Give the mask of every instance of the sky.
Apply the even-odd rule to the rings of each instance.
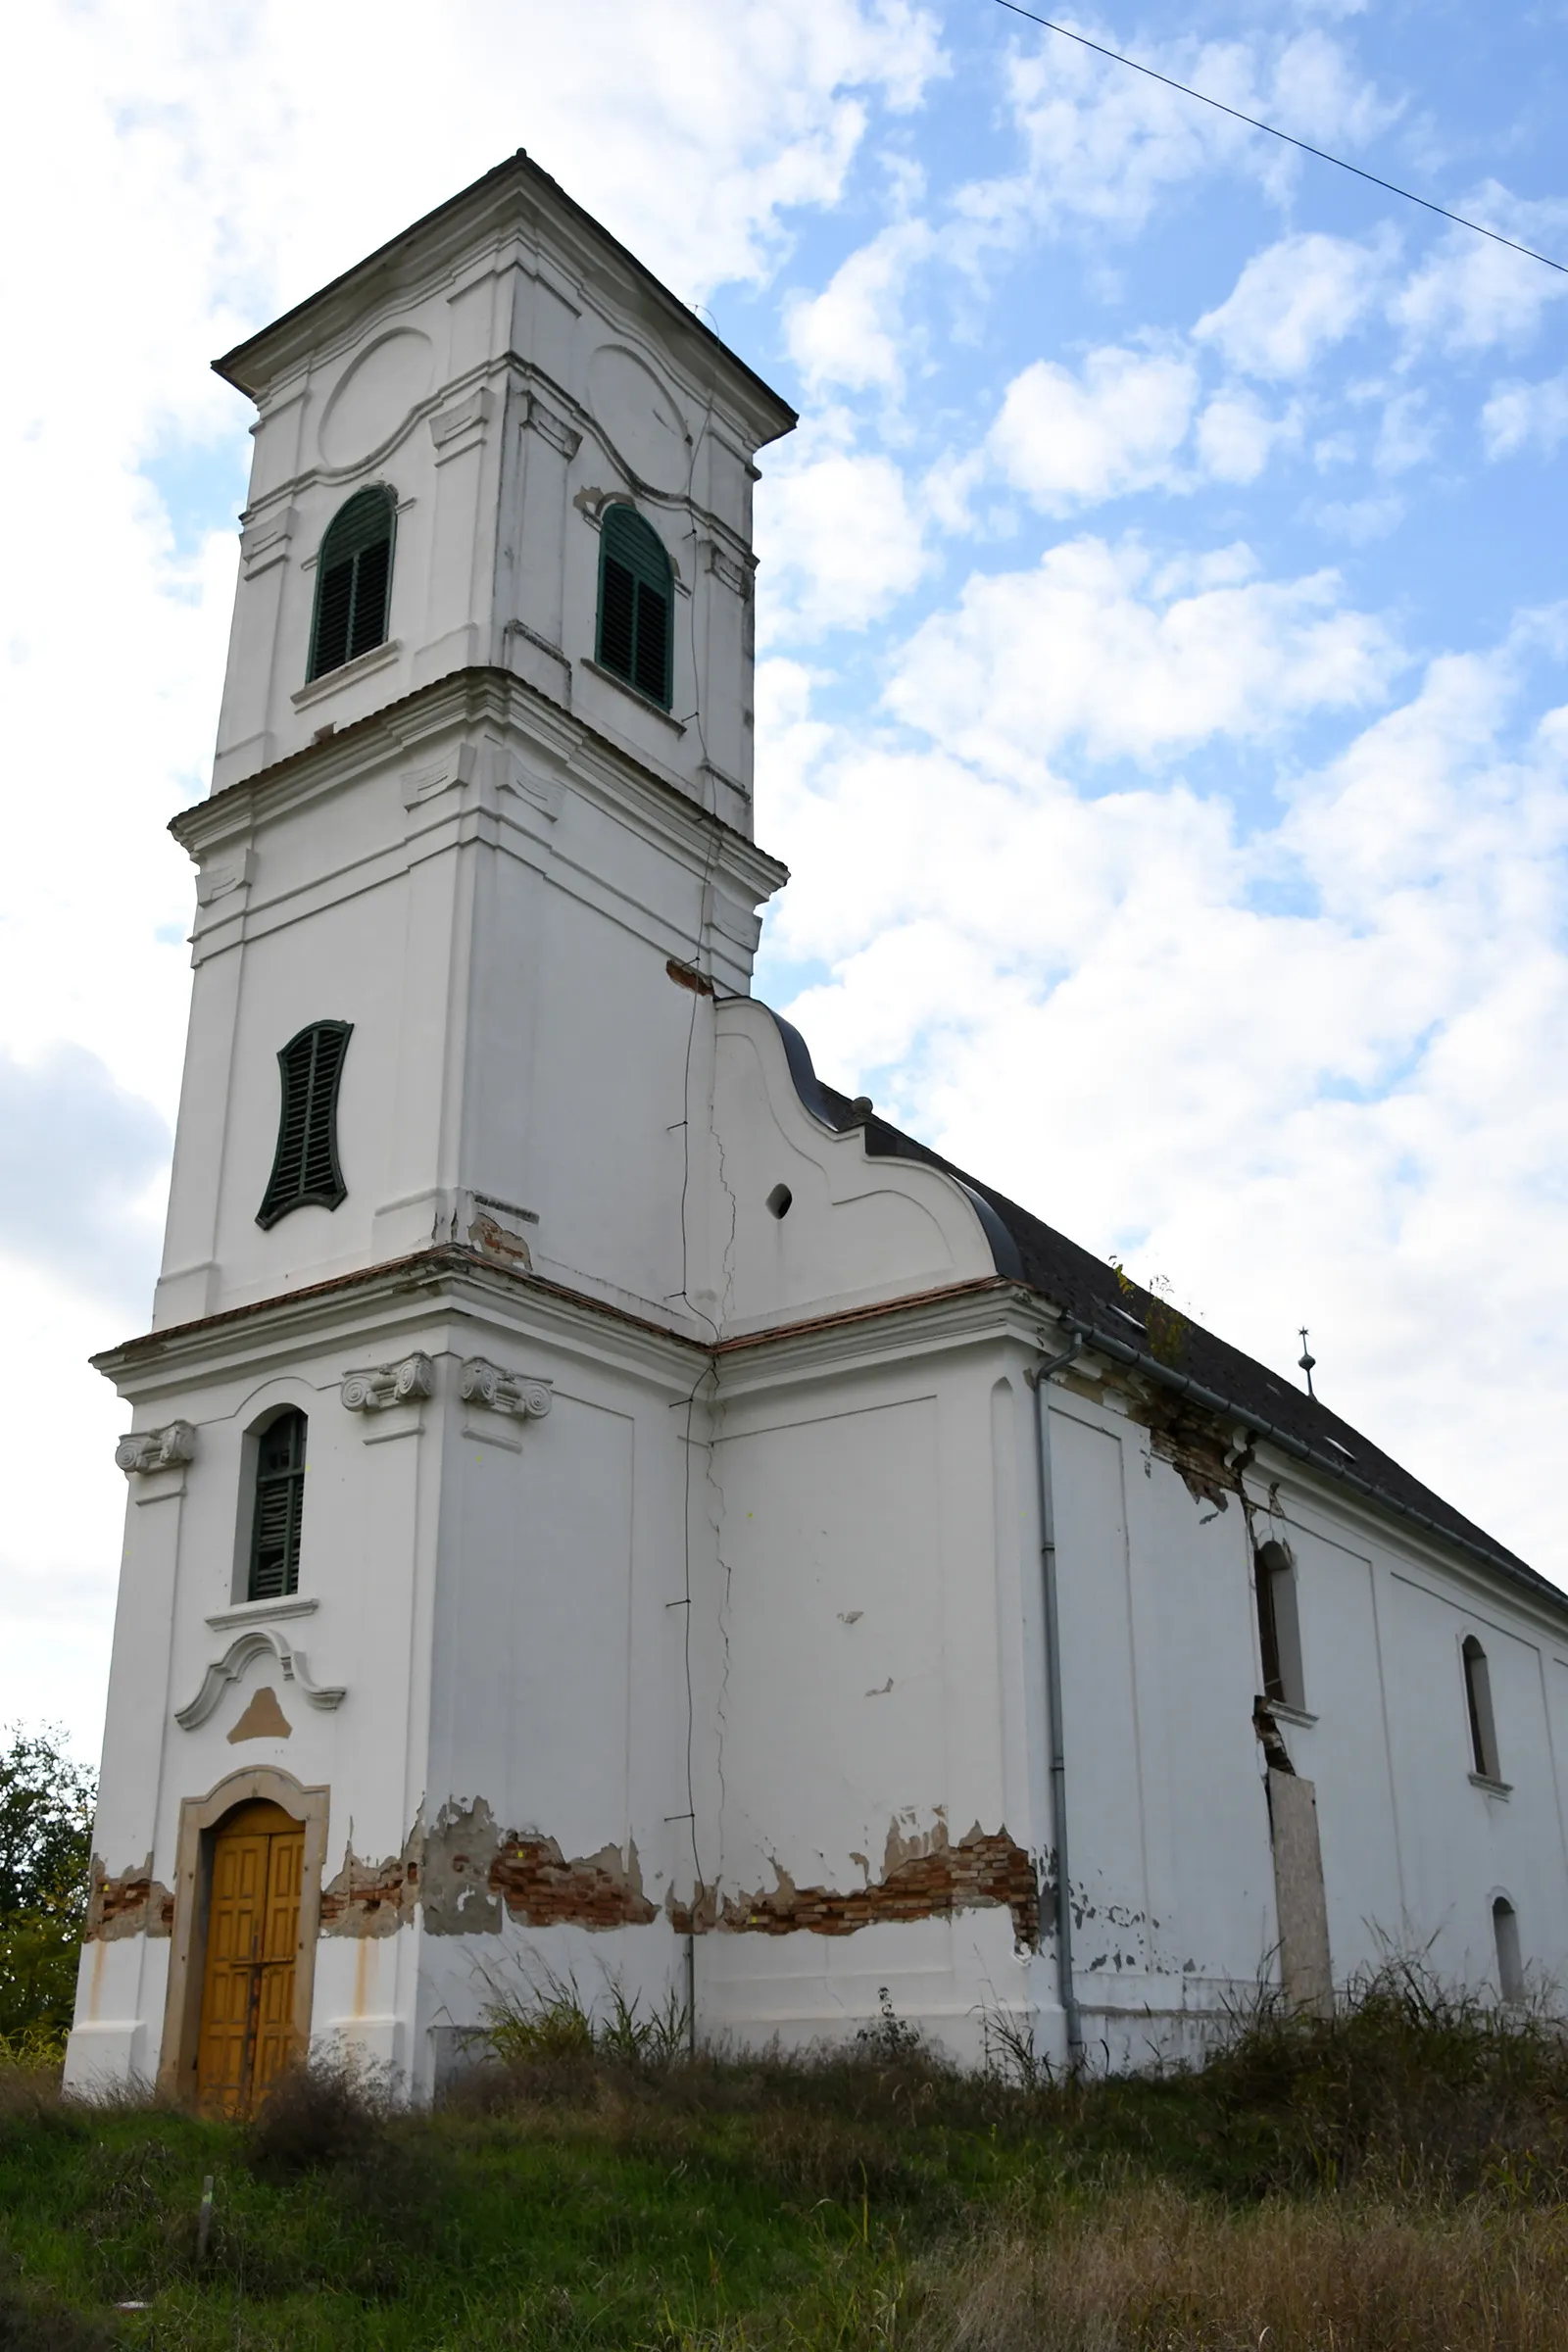
[[[183,1052],[193,871],[165,825],[208,785],[249,451],[247,407],[208,363],[520,144],[801,410],[759,485],[758,836],[795,871],[767,918],[757,989],[805,1030],[819,1070],[1293,1379],[1305,1323],[1324,1398],[1544,1573],[1568,1583],[1568,1543],[1555,1494],[1568,1350],[1565,1188],[1568,279],[979,0],[579,0],[567,11],[517,0],[44,0],[14,27],[0,114],[11,364],[0,377],[0,469],[9,551],[0,585],[8,766],[0,909],[0,1402],[18,1473],[0,1533],[0,1723],[55,1721],[87,1759],[99,1740],[125,1493],[112,1450],[129,1418],[87,1355],[147,1326]],[[1568,264],[1568,0],[1479,10],[1464,0],[1112,0],[1068,24],[1178,78]]]

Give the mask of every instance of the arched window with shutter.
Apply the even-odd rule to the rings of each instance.
[[[347,1195],[337,1152],[336,1116],[339,1082],[353,1024],[327,1019],[301,1030],[278,1054],[281,1096],[279,1126],[273,1165],[256,1220],[266,1230],[298,1206],[313,1202],[334,1210]]]
[[[383,643],[387,637],[396,497],[387,485],[374,485],[354,495],[336,514],[322,538],[318,556],[308,681],[313,681]]]
[[[1488,1660],[1481,1642],[1472,1635],[1462,1641],[1461,1651],[1474,1774],[1483,1779],[1500,1784],[1501,1776]]]
[[[667,710],[672,700],[673,574],[670,561],[659,535],[631,506],[612,503],[602,515],[598,648],[598,662]]]
[[[246,1597],[252,1601],[275,1599],[293,1594],[298,1589],[308,1417],[292,1407],[277,1415],[258,1434],[250,1554]]]

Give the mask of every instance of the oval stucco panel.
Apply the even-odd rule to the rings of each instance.
[[[618,345],[604,345],[593,355],[588,375],[590,409],[614,447],[645,484],[664,491],[685,489],[689,466],[689,453],[683,423],[673,403],[653,371],[632,353]]]
[[[397,329],[382,338],[354,363],[329,399],[318,435],[320,453],[327,465],[338,467],[354,465],[384,443],[428,390],[433,368],[433,351],[429,338],[417,329]]]

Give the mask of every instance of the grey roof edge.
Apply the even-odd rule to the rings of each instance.
[[[838,1116],[816,1074],[808,1047],[802,1033],[770,1006],[760,1007],[769,1014],[780,1034],[792,1082],[803,1104],[819,1122],[836,1132],[844,1132],[850,1123]],[[955,1171],[945,1170],[956,1181],[968,1200],[984,1231],[997,1273],[1007,1280],[1026,1280],[1022,1259],[1014,1238],[985,1194]]]
[[[770,438],[778,438],[798,424],[798,412],[638,258],[520,148],[400,231],[211,363],[213,370],[248,397],[257,397],[241,369],[271,341],[301,323],[313,309],[386,267],[400,251],[511,179],[528,184],[537,195],[558,206],[578,225],[587,231],[748,384],[779,420]]]
[[[914,1158],[940,1169],[961,1187],[981,1216],[999,1275],[1031,1289],[1060,1312],[1066,1329],[1100,1352],[1236,1424],[1361,1495],[1377,1507],[1421,1528],[1567,1618],[1568,1594],[1476,1526],[1317,1399],[1281,1388],[1264,1366],[1185,1318],[1179,1320],[1201,1349],[1244,1375],[1240,1385],[1274,1391],[1294,1417],[1313,1430],[1293,1429],[1257,1398],[1235,1395],[1234,1387],[1171,1364],[1114,1333],[1073,1294],[1102,1286],[1138,1306],[1155,1310],[1161,1303],[1034,1216],[875,1114],[863,1120],[848,1099],[817,1079],[806,1040],[774,1011],[796,1091],[813,1117],[838,1133],[862,1124],[867,1153]],[[1038,1261],[1041,1252],[1058,1251],[1076,1279],[1055,1283]],[[1342,1461],[1330,1447],[1343,1442],[1333,1432],[1354,1442]],[[1388,1483],[1391,1472],[1404,1492]],[[1357,1452],[1368,1466],[1356,1468]]]
[[[1568,1595],[1517,1557],[1477,1535],[1471,1535],[1449,1525],[1266,1418],[1254,1408],[1220,1394],[1148,1353],[1069,1313],[1062,1318],[1065,1330],[1095,1350],[1128,1366],[1210,1411],[1239,1424],[1257,1437],[1348,1486],[1379,1505],[1421,1526],[1514,1581],[1527,1584],[1533,1593],[1568,1613]]]

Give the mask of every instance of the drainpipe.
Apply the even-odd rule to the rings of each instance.
[[[1036,1452],[1044,1606],[1045,1662],[1050,1735],[1050,1807],[1056,1881],[1056,1967],[1059,2003],[1064,2017],[1069,2074],[1078,2074],[1083,2058],[1082,2022],[1074,1984],[1065,1773],[1065,1758],[1053,1477],[1049,1422],[1048,1383],[1080,1355],[1086,1343],[1080,1336],[1063,1353],[1044,1359],[1028,1377],[1035,1391],[1037,1446]]]

